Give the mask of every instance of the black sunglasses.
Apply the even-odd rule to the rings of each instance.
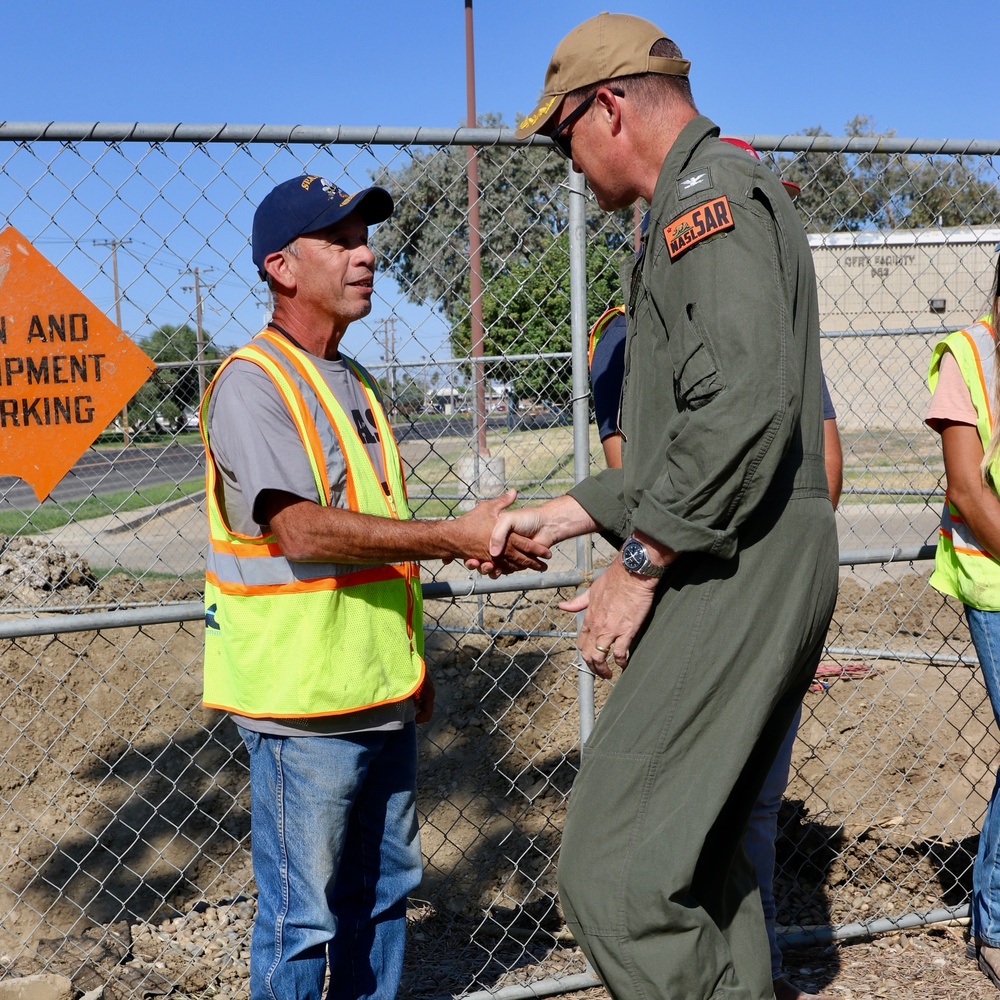
[[[596,98],[598,92],[596,91],[581,102],[576,109],[572,112],[550,132],[549,136],[559,151],[563,153],[567,158],[572,159],[571,145],[573,136],[568,131],[576,121],[580,119]],[[611,93],[620,98],[625,96],[623,91],[616,88],[610,88]]]

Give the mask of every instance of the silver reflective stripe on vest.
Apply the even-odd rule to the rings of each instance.
[[[984,380],[987,410],[990,414],[990,423],[992,428],[993,418],[991,407],[995,384],[995,366],[994,362],[995,342],[990,330],[984,323],[978,321],[965,330],[970,335],[975,346]],[[984,450],[988,443],[984,441]]]
[[[984,549],[962,519],[951,515],[950,506],[946,503],[942,512],[940,529],[951,536],[953,546],[957,549],[963,549],[969,554],[991,557],[991,553]]]
[[[242,584],[249,586],[274,586],[323,578],[338,577],[387,565],[383,563],[363,564],[344,564],[313,562],[293,562],[281,556],[244,558],[210,549],[207,557],[208,569],[221,583]]]

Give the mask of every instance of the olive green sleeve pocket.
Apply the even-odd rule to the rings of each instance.
[[[679,409],[694,411],[707,404],[725,387],[725,382],[707,331],[703,329],[695,314],[695,304],[688,304],[678,322],[669,333],[668,351],[673,367],[673,390]]]

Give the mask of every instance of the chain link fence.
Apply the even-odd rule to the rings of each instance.
[[[270,305],[249,258],[252,210],[273,184],[302,172],[322,174],[353,190],[377,181],[393,190],[398,211],[373,234],[380,267],[373,314],[353,325],[344,344],[381,380],[419,517],[447,516],[509,484],[525,503],[557,495],[603,460],[587,402],[586,328],[619,295],[619,268],[630,256],[638,220],[631,212],[605,217],[544,141],[517,145],[502,127],[452,131],[0,123],[0,207],[5,218],[158,362],[158,371],[41,505],[20,479],[0,477],[0,724],[4,751],[0,774],[0,976],[62,971],[82,990],[104,987],[110,996],[244,997],[253,911],[246,759],[232,723],[200,706],[201,589],[206,528],[197,399],[220,360],[264,325]],[[780,823],[776,888],[785,943],[823,940],[964,915],[978,826],[990,791],[998,747],[989,706],[960,608],[926,587],[943,490],[939,446],[922,421],[928,397],[923,383],[932,343],[984,312],[1000,213],[996,143],[798,136],[749,137],[785,177],[795,181],[819,276],[824,361],[845,450],[845,492],[839,511],[842,589],[824,660],[808,695]],[[560,549],[548,573],[487,582],[451,565],[424,567],[428,661],[439,692],[436,719],[422,730],[419,804],[427,874],[409,910],[411,941],[402,995],[432,998],[500,991],[505,997],[568,990],[595,983],[561,920],[554,874],[566,804],[584,737],[609,688],[578,668],[574,622],[556,606],[613,553],[591,540]],[[467,160],[475,147],[480,187],[478,241],[470,239]],[[481,311],[470,309],[470,270],[482,279]]]

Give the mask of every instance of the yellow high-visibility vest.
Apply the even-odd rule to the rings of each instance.
[[[318,505],[330,506],[331,497],[328,470],[316,424],[305,401],[310,394],[317,397],[336,434],[346,465],[346,504],[351,511],[400,519],[410,518],[400,457],[390,427],[366,372],[349,359],[344,359],[362,386],[378,430],[387,484],[384,488],[356,428],[308,356],[279,334],[266,330],[225,360],[201,403],[201,427],[207,455],[206,488],[209,528],[205,594],[206,614],[203,702],[206,706],[256,718],[309,718],[337,715],[404,700],[418,691],[424,680],[422,598],[417,564],[348,566],[286,559],[273,533],[250,535],[235,534],[226,522],[221,502],[222,488],[208,437],[208,405],[221,372],[236,358],[256,364],[270,377],[293,418],[312,468]]]
[[[946,496],[940,524],[934,570],[928,582],[936,589],[980,610],[1000,610],[1000,562],[982,546],[965,523],[961,514]],[[958,364],[977,413],[977,430],[985,452],[990,440],[994,418],[991,408],[995,375],[994,356],[995,336],[991,316],[986,316],[965,330],[954,332],[937,344],[932,354],[927,384],[933,392],[937,384],[943,355],[950,351]],[[1000,482],[1000,457],[991,468],[993,484]]]

